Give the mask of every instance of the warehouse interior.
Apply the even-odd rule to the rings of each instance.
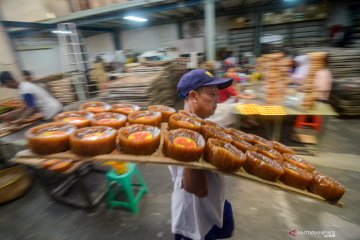
[[[357,184],[360,179],[360,117],[360,1],[310,0],[68,0],[0,0],[0,235],[3,240],[42,239],[193,239],[183,234],[186,238],[175,238],[172,204],[175,186],[169,166],[180,166],[218,173],[225,178],[225,198],[231,203],[235,226],[229,239],[330,239],[353,240],[360,239],[360,192]],[[193,130],[210,145],[205,128],[213,128],[230,137],[230,141],[246,160],[235,170],[229,171],[207,160],[206,147],[201,158],[185,161],[170,154],[164,146],[174,128]],[[187,115],[189,125],[201,121],[199,130],[170,123],[171,117],[164,121],[164,108],[171,109],[171,116],[183,116],[180,111],[189,99],[181,96],[178,84],[185,75],[202,68],[211,79],[232,79],[232,84],[227,88],[218,90],[217,107],[210,117]],[[85,147],[77,151],[71,139],[84,128],[68,123],[67,149],[56,151],[50,142],[34,145],[36,131],[47,124],[64,124],[65,120],[73,116],[87,119],[89,123],[85,128],[106,127],[117,133],[111,151],[105,152],[104,147],[95,143],[86,149],[97,152],[86,156]],[[161,108],[162,124],[143,123],[159,130],[159,143],[152,153],[131,152],[124,147],[120,136],[122,129],[144,122],[131,120],[129,112],[116,111],[121,104],[138,112],[154,112],[150,106]],[[314,166],[308,187],[300,188],[286,183],[283,176],[271,181],[248,170],[250,151],[255,151],[280,164],[286,174],[286,166],[292,164],[291,157],[300,164]],[[130,175],[133,164],[145,183],[140,180],[133,189],[138,196],[135,210],[130,206],[118,204],[114,208],[111,202],[131,201],[123,182],[117,186],[122,194],[112,201],[114,183],[109,175],[114,174],[120,178]],[[310,187],[322,173],[330,178],[326,191],[333,191],[337,187],[341,193],[333,198]],[[95,123],[97,114],[109,116],[126,119],[121,127]],[[56,170],[44,165],[52,160],[69,165],[65,170]],[[24,83],[40,89],[29,94],[20,86]],[[250,145],[245,150],[236,146],[236,139]],[[39,91],[47,95],[42,107],[37,95]],[[280,153],[280,157],[271,158],[272,151]],[[46,101],[50,98],[57,102],[56,106]],[[43,108],[54,113],[49,118]],[[102,108],[107,109],[99,112],[89,108]],[[194,224],[192,219],[187,219],[189,225]],[[9,84],[14,79],[15,87]],[[212,137],[227,142],[218,136]]]

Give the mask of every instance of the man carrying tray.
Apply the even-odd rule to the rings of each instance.
[[[171,207],[172,219],[172,230],[175,240],[186,240],[190,239],[197,240],[205,239],[206,240],[214,239],[231,238],[234,227],[234,223],[231,205],[225,198],[225,191],[224,176],[215,172],[204,170],[192,169],[176,166],[169,166],[174,184],[174,190],[172,196],[172,203]],[[210,73],[205,70],[197,69],[184,74],[177,85],[178,95],[185,101],[184,110],[193,113],[202,118],[207,118],[214,114],[217,105],[218,95],[218,90],[223,89],[231,85],[233,79],[217,79]]]

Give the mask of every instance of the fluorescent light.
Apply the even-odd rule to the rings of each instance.
[[[71,33],[73,32],[69,31],[56,30],[52,31],[52,33],[59,34],[73,34]]]
[[[125,18],[123,19],[130,20],[138,22],[146,22],[149,20],[144,18],[133,16],[126,16],[122,18]]]

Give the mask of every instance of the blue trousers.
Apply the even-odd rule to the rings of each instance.
[[[229,238],[232,236],[234,228],[234,222],[231,204],[226,200],[225,199],[224,208],[223,220],[223,224],[222,228],[218,228],[218,227],[214,225],[205,237],[205,240],[209,240],[222,239]],[[179,234],[175,234],[174,237],[175,240],[193,240],[191,239],[183,236]]]

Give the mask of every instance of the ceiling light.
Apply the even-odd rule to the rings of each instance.
[[[125,18],[123,19],[139,22],[146,22],[149,20],[144,18],[133,16],[126,16],[122,18]]]
[[[57,30],[53,30],[52,33],[59,34],[72,34],[72,32],[70,31]]]

